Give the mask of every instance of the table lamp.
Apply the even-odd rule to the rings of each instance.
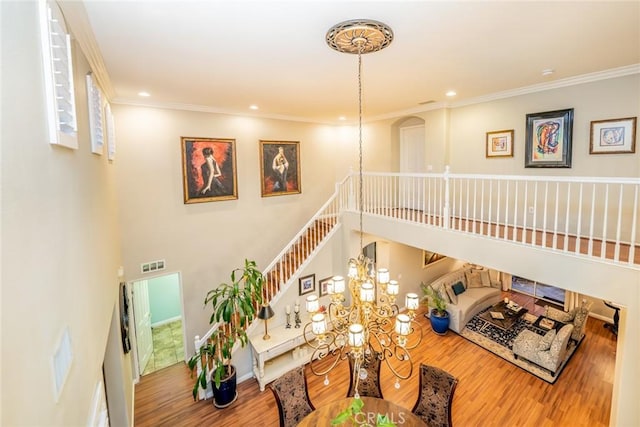
[[[267,320],[272,317],[274,316],[274,312],[272,308],[271,308],[269,304],[267,304],[262,306],[258,314],[258,318],[264,320],[265,329],[265,333],[263,337],[264,341],[270,339],[270,336],[268,335],[267,328]]]

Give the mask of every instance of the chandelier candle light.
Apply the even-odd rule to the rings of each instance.
[[[396,300],[399,293],[399,282],[390,279],[389,270],[381,267],[376,274],[374,262],[363,254],[362,203],[363,199],[362,158],[362,64],[361,55],[378,51],[388,46],[393,39],[393,32],[386,24],[370,20],[350,20],[336,25],[327,32],[326,39],[329,46],[339,52],[358,55],[359,152],[359,181],[360,255],[348,261],[348,288],[343,276],[334,276],[327,286],[331,301],[327,310],[320,310],[318,298],[315,294],[306,298],[306,305],[311,321],[305,325],[305,341],[314,349],[310,364],[313,374],[325,376],[325,385],[329,384],[328,374],[340,361],[351,357],[354,365],[352,383],[357,398],[359,380],[367,377],[367,371],[363,368],[375,357],[385,361],[390,370],[396,377],[396,388],[399,388],[399,379],[407,379],[412,375],[413,365],[409,351],[415,348],[422,341],[422,331],[415,319],[415,312],[419,305],[418,294],[408,293],[405,299],[406,313],[400,313]],[[350,298],[349,305],[345,305],[347,287]]]

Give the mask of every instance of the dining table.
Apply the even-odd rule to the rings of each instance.
[[[390,401],[378,398],[370,397],[360,397],[364,404],[361,414],[356,415],[355,420],[357,424],[366,423],[375,427],[377,414],[387,415],[390,421],[394,422],[398,426],[407,427],[418,426],[423,427],[427,424],[409,410]],[[298,427],[306,427],[331,426],[331,420],[350,406],[354,399],[353,397],[349,397],[336,400],[317,408],[306,416],[298,425]]]

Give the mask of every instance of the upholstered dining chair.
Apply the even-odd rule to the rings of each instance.
[[[379,352],[373,351],[367,358],[366,356],[362,366],[367,373],[366,379],[360,378],[358,381],[358,387],[357,387],[359,396],[383,398],[380,383],[381,356]],[[352,357],[349,357],[350,377],[351,379],[347,397],[352,397],[355,395],[354,372],[354,362]]]
[[[429,427],[452,427],[452,422],[451,413],[453,397],[458,380],[449,373],[437,367],[421,364],[420,366],[419,393],[418,398],[412,412],[423,420]]]
[[[270,387],[275,397],[279,411],[280,427],[294,427],[307,415],[315,409],[309,398],[306,378],[303,365],[286,373],[282,376],[271,383]]]

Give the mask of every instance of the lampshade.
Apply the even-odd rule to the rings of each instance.
[[[363,302],[373,302],[375,298],[374,285],[370,282],[366,282],[362,284],[360,291],[360,300]]]
[[[357,348],[362,347],[364,343],[364,332],[362,324],[352,324],[349,328],[348,336],[349,346]]]
[[[334,276],[332,282],[333,280],[333,289],[334,293],[339,294],[344,292],[345,290],[345,282],[344,277],[340,276]]]
[[[408,293],[406,296],[405,304],[407,309],[410,310],[417,310],[419,306],[419,299],[417,294],[413,293]]]
[[[270,305],[268,304],[262,306],[258,314],[258,318],[264,320],[268,319],[274,316],[274,312]]]
[[[399,291],[399,285],[397,281],[395,280],[390,280],[388,284],[387,285],[387,293],[390,295],[398,295]]]
[[[389,273],[388,269],[384,268],[380,268],[378,271],[378,283],[382,284],[386,284],[389,283]]]
[[[312,313],[316,313],[319,309],[319,305],[318,296],[316,295],[309,295],[306,299],[306,308],[307,312]]]
[[[400,314],[396,316],[395,330],[398,335],[405,336],[409,334],[410,328],[410,318],[408,315],[404,314]]]
[[[312,330],[314,334],[319,335],[324,334],[326,331],[326,324],[325,315],[322,313],[318,313],[314,315],[313,315],[311,319],[312,323]]]
[[[358,277],[358,273],[356,264],[352,262],[353,263],[349,263],[348,276],[348,277],[353,278],[354,278]]]

